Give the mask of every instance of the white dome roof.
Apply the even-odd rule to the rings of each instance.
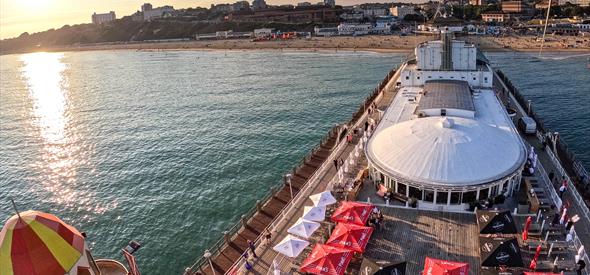
[[[517,135],[510,130],[491,126],[472,119],[456,117],[426,117],[407,121],[399,123],[377,132],[371,139],[367,147],[367,155],[371,163],[384,173],[398,179],[404,179],[419,183],[449,186],[463,186],[487,183],[509,175],[515,171],[524,164],[525,158],[524,148]]]

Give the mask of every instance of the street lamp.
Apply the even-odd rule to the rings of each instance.
[[[207,259],[211,269],[213,273],[213,275],[216,275],[216,273],[211,260],[212,255],[210,251],[209,250],[205,250],[203,257],[205,257]]]
[[[289,186],[290,191],[291,199],[293,198],[293,194],[291,180],[292,175],[290,174],[286,174],[285,176],[285,180],[286,182]]]

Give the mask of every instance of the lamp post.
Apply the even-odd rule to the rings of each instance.
[[[292,175],[290,174],[286,174],[285,176],[285,180],[286,182],[289,186],[290,193],[291,199],[293,198],[293,194],[292,187],[291,179]]]
[[[209,250],[205,250],[203,257],[205,257],[207,259],[211,269],[213,273],[213,275],[216,275],[216,273],[212,263],[211,258],[212,255],[210,251]]]

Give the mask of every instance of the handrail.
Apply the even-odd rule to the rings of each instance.
[[[362,121],[362,116],[354,121],[355,115],[361,112],[366,113],[367,106],[378,96],[380,92],[397,72],[397,68],[393,68],[386,76],[383,81],[380,82],[378,86],[369,97],[365,99],[357,111],[348,122],[344,124],[350,127],[351,123]],[[316,169],[304,185],[304,187],[285,205],[281,211],[281,215],[275,217],[273,220],[265,230],[272,228],[275,221],[279,220],[279,217],[284,217],[285,209],[292,206],[297,197],[312,186],[311,182],[319,175],[318,171],[325,165],[331,165],[332,159],[334,154],[330,154],[330,156],[323,162],[321,166]],[[325,143],[335,132],[338,133],[339,125],[331,128],[327,135],[310,151],[313,153],[320,149]],[[185,273],[195,272],[196,269],[201,270],[204,265],[208,263],[206,257],[200,257],[194,264],[185,271]],[[219,252],[225,243],[225,238],[219,238],[208,251],[213,255]],[[224,231],[224,235],[233,235],[241,229],[242,225],[240,222],[236,222],[229,230]],[[247,211],[240,219],[248,221],[256,214],[256,205]],[[303,166],[307,160],[309,155],[306,155],[303,159],[299,161],[293,169],[293,173]],[[266,201],[274,195],[273,188],[282,186],[282,184],[271,187],[271,192],[266,194],[264,198],[259,201]],[[346,142],[336,140],[341,143],[332,151],[337,151],[341,149],[340,147],[346,144]],[[239,261],[240,263],[244,259],[240,259],[228,270],[230,271],[236,267]],[[257,246],[261,240],[261,235],[254,241]]]

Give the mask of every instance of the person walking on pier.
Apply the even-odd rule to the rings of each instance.
[[[255,251],[256,248],[254,244],[251,240],[248,240],[247,243],[248,243],[248,247],[254,258],[257,258],[258,257]]]
[[[336,159],[334,159],[333,162],[335,169],[338,170],[338,160]]]
[[[567,181],[564,176],[563,178],[562,176],[563,181],[562,185],[559,189],[559,196],[561,200],[563,198],[563,194],[566,192],[567,188]]]
[[[271,239],[272,235],[269,229],[268,228],[265,230],[264,237],[266,245],[270,245],[271,243]]]

